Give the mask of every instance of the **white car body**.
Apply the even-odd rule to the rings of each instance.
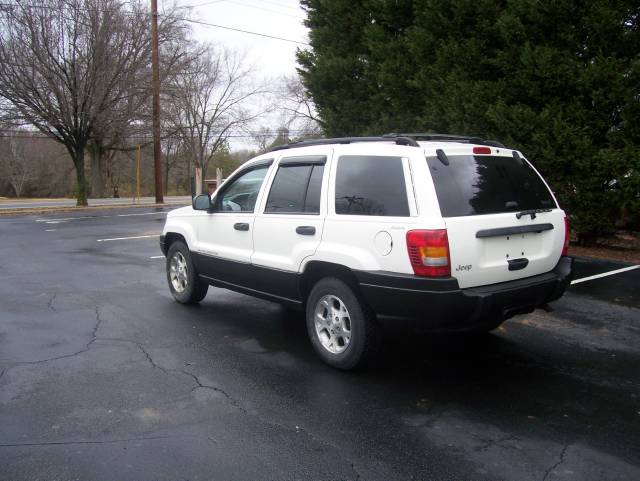
[[[233,172],[212,197],[212,206],[240,174],[256,166],[268,167],[256,197],[254,212],[238,212],[238,205],[228,200],[226,210],[207,211],[186,207],[168,213],[161,242],[181,237],[194,255],[199,275],[208,283],[295,306],[304,306],[310,286],[320,275],[316,273],[308,279],[311,268],[352,277],[375,312],[386,317],[424,317],[424,312],[410,315],[403,309],[395,316],[394,303],[406,304],[405,298],[411,291],[424,290],[427,294],[442,290],[444,303],[435,312],[445,315],[447,302],[455,302],[454,291],[465,301],[474,298],[461,317],[480,317],[480,308],[486,310],[489,296],[494,310],[500,310],[504,318],[538,307],[562,294],[570,277],[571,266],[560,262],[567,239],[564,210],[560,209],[547,184],[540,178],[554,205],[537,213],[518,216],[513,210],[482,215],[444,216],[427,158],[435,158],[439,149],[451,158],[474,155],[474,148],[489,149],[489,158],[519,159],[533,169],[521,153],[507,148],[464,141],[422,141],[400,146],[392,139],[376,141],[294,146],[267,153],[250,160]],[[408,216],[355,215],[336,212],[336,180],[339,162],[347,156],[372,156],[400,158],[408,207]],[[324,158],[318,213],[268,213],[267,200],[279,168],[306,158]],[[407,233],[414,230],[447,230],[450,275],[431,281],[416,275],[408,252]],[[523,283],[527,279],[533,285],[530,303]],[[379,299],[387,294],[399,299],[389,304]],[[295,230],[301,227],[315,232],[311,235],[301,235]],[[517,287],[517,295],[495,294],[507,290]],[[444,320],[433,325],[438,328],[447,325]],[[394,281],[386,286],[383,281],[393,277]],[[458,320],[454,329],[466,326]],[[355,197],[350,202],[365,202]],[[447,166],[434,167],[446,171]],[[481,289],[491,289],[489,295]]]

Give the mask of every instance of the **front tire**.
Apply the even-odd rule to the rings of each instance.
[[[206,296],[208,289],[208,284],[202,281],[198,276],[187,245],[181,241],[174,241],[168,249],[166,260],[166,271],[167,279],[171,293],[176,301],[183,304],[194,304],[198,303]]]
[[[324,278],[315,284],[307,300],[306,316],[308,335],[316,352],[324,362],[333,367],[344,370],[352,369],[371,360],[378,351],[378,327],[373,313],[350,286],[338,278]]]

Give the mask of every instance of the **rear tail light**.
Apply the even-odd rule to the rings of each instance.
[[[562,256],[566,256],[568,253],[569,244],[570,240],[570,228],[569,221],[568,217],[564,217],[565,231],[564,242],[562,252]]]
[[[415,274],[420,276],[437,277],[450,276],[451,272],[450,267],[450,260],[448,239],[447,232],[444,228],[440,230],[414,230],[408,231],[406,237],[409,256],[411,264]]]

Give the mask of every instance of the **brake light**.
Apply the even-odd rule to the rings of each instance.
[[[438,230],[412,230],[407,232],[406,237],[408,252],[411,264],[415,274],[420,276],[437,277],[450,276],[451,272],[450,267],[450,260],[448,238],[446,229]]]
[[[562,252],[562,256],[566,256],[568,253],[569,244],[570,240],[570,228],[569,221],[568,217],[564,217],[565,230],[565,234],[563,247]]]
[[[473,153],[476,154],[486,154],[490,155],[491,153],[491,148],[489,147],[485,147],[475,146],[477,147],[473,147]]]

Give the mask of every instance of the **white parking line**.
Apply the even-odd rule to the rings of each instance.
[[[96,218],[98,216],[83,216],[81,217],[70,217],[64,218],[42,219],[36,219],[35,222],[43,222],[47,223],[58,222],[64,222],[72,220]]]
[[[611,271],[582,278],[574,280],[571,283],[572,285],[604,277],[629,271],[640,268],[640,265],[634,265],[636,266],[631,266]]]
[[[156,234],[152,235],[135,236],[127,237],[112,238],[102,239],[97,239],[97,242],[104,242],[122,240],[137,239],[159,237],[160,234]]]
[[[137,213],[121,214],[111,215],[89,216],[68,217],[64,218],[40,219],[36,219],[35,222],[43,222],[47,223],[62,222],[85,219],[107,218],[120,217],[138,216],[155,215],[167,215],[167,212],[147,212],[143,213]]]
[[[146,213],[138,213],[122,214],[118,214],[115,216],[120,217],[138,216],[151,215],[155,215],[160,214],[167,215],[167,212],[150,212]]]
[[[161,256],[150,256],[150,259],[157,259],[166,257],[163,255],[159,255]]]

